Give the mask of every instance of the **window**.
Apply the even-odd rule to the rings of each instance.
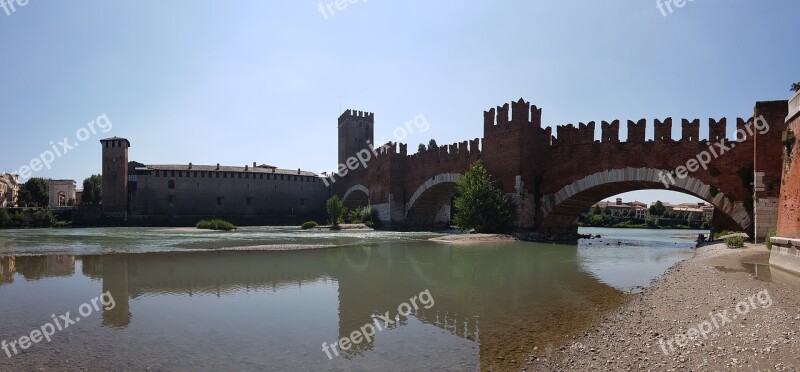
[[[198,172],[196,171],[193,172],[193,177],[196,178],[198,177]]]
[[[217,197],[217,206],[223,206],[224,201],[224,197]]]
[[[173,180],[169,180],[168,183],[168,188],[171,189],[175,189],[175,181]]]
[[[203,171],[200,172],[201,178],[205,178],[205,172]]]
[[[227,178],[227,172],[223,172],[223,178]]]
[[[176,176],[176,172],[175,171],[171,171],[171,177],[175,177]]]
[[[220,178],[220,176],[219,172],[215,172],[216,176],[216,178]]]
[[[284,175],[280,175],[280,180],[284,180]]]
[[[245,179],[249,179],[249,173],[246,173],[245,175]]]
[[[259,177],[260,180],[263,180],[264,179],[264,175],[262,174],[260,174]]]
[[[241,179],[242,177],[242,173],[238,173],[238,178]]]
[[[293,180],[296,181],[298,181],[298,176],[294,176]]]
[[[179,171],[179,176],[177,177],[182,177],[184,176],[184,172],[183,171]],[[188,177],[188,174],[187,175]]]

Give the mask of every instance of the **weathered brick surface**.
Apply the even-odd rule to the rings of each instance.
[[[464,172],[473,161],[482,160],[488,171],[519,204],[517,226],[529,228],[573,228],[576,215],[595,202],[618,193],[643,189],[665,189],[658,177],[658,170],[672,171],[707,152],[711,159],[706,169],[699,168],[669,188],[697,196],[711,202],[721,210],[714,219],[719,228],[732,227],[753,228],[753,195],[748,177],[756,163],[765,174],[766,190],[760,196],[766,198],[777,198],[779,190],[776,186],[780,179],[780,164],[775,165],[774,149],[781,140],[773,133],[782,131],[787,105],[771,102],[757,103],[755,115],[764,115],[772,130],[762,136],[753,129],[753,119],[736,119],[737,126],[744,134],[738,143],[735,139],[725,139],[727,119],[709,119],[706,123],[711,140],[699,138],[699,119],[681,120],[681,140],[672,139],[672,118],[650,122],[645,119],[628,122],[628,138],[623,142],[619,137],[619,120],[601,121],[601,138],[595,140],[595,122],[555,126],[557,136],[553,136],[551,127],[542,128],[541,116],[542,110],[521,100],[485,111],[483,147],[478,151],[478,139],[409,155],[404,147],[393,146],[371,161],[366,169],[357,169],[335,183],[334,191],[341,196],[354,186],[361,185],[369,190],[369,200],[374,205],[384,205],[391,198],[395,209],[408,211],[414,209],[410,199],[422,185],[439,175]],[[603,181],[557,202],[556,195],[591,176],[602,177],[608,170],[618,170],[621,178]],[[645,140],[646,125],[654,125],[655,140]],[[403,225],[407,216],[395,215],[393,225]],[[448,201],[447,194],[441,194],[439,202],[443,205]]]
[[[785,142],[782,147],[785,154],[790,146],[792,150],[784,160],[783,165],[779,207],[777,223],[777,235],[781,237],[796,238],[800,238],[800,144],[797,137],[800,132],[800,116],[794,116],[787,125],[794,137],[793,142]],[[782,138],[785,141],[789,139],[789,131],[784,131]]]

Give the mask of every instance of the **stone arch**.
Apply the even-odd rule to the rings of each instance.
[[[721,222],[726,226],[737,227],[749,232],[753,224],[752,218],[741,202],[732,202],[722,191],[714,194],[712,186],[690,176],[683,179],[675,177],[676,183],[666,188],[658,175],[669,173],[665,170],[650,168],[630,168],[626,168],[601,171],[578,180],[564,187],[554,194],[543,197],[541,205],[542,222],[539,226],[540,231],[561,231],[574,228],[577,217],[591,205],[603,199],[620,193],[639,190],[658,189],[680,192],[694,196],[706,201],[715,207],[715,222]]]
[[[361,184],[357,184],[349,188],[344,194],[342,198],[342,202],[345,206],[349,208],[360,207],[366,206],[370,204],[369,191],[367,187]]]
[[[405,207],[405,220],[407,225],[422,227],[432,227],[438,224],[445,224],[449,222],[450,215],[445,216],[439,215],[443,208],[450,205],[450,200],[455,193],[455,187],[456,181],[463,177],[460,173],[443,173],[432,177],[424,182],[412,195]]]

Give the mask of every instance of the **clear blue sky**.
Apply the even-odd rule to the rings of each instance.
[[[543,108],[543,122],[548,125],[619,119],[750,117],[755,100],[788,99],[790,82],[799,81],[797,41],[799,1],[694,0],[664,17],[653,0],[583,1],[359,1],[327,18],[318,10],[319,1],[296,0],[227,2],[196,0],[154,2],[58,1],[32,0],[9,15],[0,8],[0,121],[0,171],[15,171],[67,136],[74,143],[77,131],[104,113],[114,126],[108,133],[99,132],[33,176],[78,180],[101,171],[99,138],[110,136],[127,137],[131,142],[130,158],[145,163],[246,164],[261,163],[320,172],[336,166],[336,120],[342,109],[353,108],[376,112],[376,138],[392,139],[392,130],[422,112],[430,123],[430,130],[405,138],[411,149],[433,137],[441,144],[482,137],[482,111],[522,97]],[[685,201],[692,198],[665,195],[663,191],[634,194],[641,200]]]

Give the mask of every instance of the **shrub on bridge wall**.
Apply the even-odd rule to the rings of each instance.
[[[475,161],[463,177],[456,182],[456,194],[454,202],[456,212],[453,218],[454,225],[462,231],[473,229],[478,233],[498,232],[506,230],[513,218],[514,206],[510,199],[492,181],[488,173],[480,161]]]

